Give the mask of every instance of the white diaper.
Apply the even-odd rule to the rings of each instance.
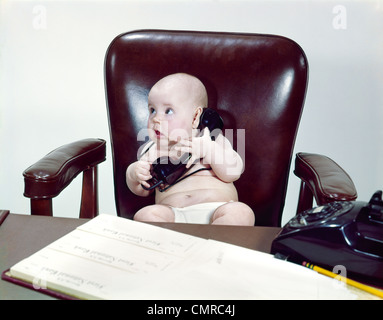
[[[215,210],[220,206],[228,202],[210,202],[208,203],[203,203],[190,206],[181,208],[171,207],[174,213],[175,217],[175,222],[181,223],[210,224],[210,220]]]

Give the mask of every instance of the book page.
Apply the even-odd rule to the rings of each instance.
[[[118,278],[128,279],[130,274],[156,274],[168,269],[181,268],[188,265],[189,258],[199,250],[207,240],[177,232],[109,215],[100,215],[74,230],[11,268],[11,276],[27,281],[38,286],[41,284],[53,289],[81,298],[102,299],[115,297],[121,289],[122,281]]]
[[[114,294],[117,285],[125,287],[124,282],[128,273],[120,269],[112,268],[106,265],[51,249],[46,248],[41,250],[32,256],[20,262],[11,268],[10,272],[13,277],[24,280],[32,284],[35,289],[51,289],[81,299],[113,299]],[[113,280],[118,280],[119,284],[117,284]]]
[[[45,287],[84,299],[256,299],[354,299],[357,297],[333,280],[306,268],[292,263],[275,259],[272,255],[213,240],[207,240],[154,226],[112,216],[98,216],[11,268],[11,275],[30,282],[37,287]]]
[[[197,246],[202,244],[207,240],[171,230],[170,230],[144,223],[136,222],[131,220],[108,215],[101,215],[96,218],[77,228],[80,230],[92,233],[109,238],[153,250],[182,257],[188,256],[195,248]]]
[[[115,268],[121,269],[133,273],[148,273],[152,272],[163,271],[181,261],[182,258],[174,255],[166,254],[161,252],[127,243],[106,237],[101,237],[95,234],[84,232],[81,230],[75,230],[63,238],[51,244],[47,248],[69,254],[86,259]]]
[[[205,266],[205,270],[202,272],[206,278],[212,278],[218,273],[223,280],[224,278],[225,285],[232,288],[245,299],[297,299],[301,300],[308,299],[357,299],[356,295],[349,291],[345,284],[339,283],[339,281],[326,277],[300,265],[274,258],[273,255],[213,240],[209,240],[210,251],[217,252],[215,261],[210,260]]]

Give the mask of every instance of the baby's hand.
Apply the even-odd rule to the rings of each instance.
[[[151,165],[151,163],[147,161],[143,160],[138,160],[136,163],[134,170],[134,175],[135,173],[136,180],[138,183],[143,185],[149,189],[150,185],[147,181],[151,179],[152,177],[150,173]]]
[[[188,168],[197,160],[203,158],[209,157],[211,151],[212,145],[212,141],[210,137],[210,133],[208,128],[205,128],[201,137],[194,137],[190,140],[180,140],[174,150],[190,153],[191,157],[188,162],[186,167]]]

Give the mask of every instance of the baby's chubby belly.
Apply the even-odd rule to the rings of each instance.
[[[211,175],[197,175],[197,174],[184,179],[167,190],[163,192],[156,191],[156,204],[161,204],[176,207],[185,207],[196,204],[210,202],[221,202],[238,201],[238,195],[235,186],[231,183],[223,182],[216,177]]]

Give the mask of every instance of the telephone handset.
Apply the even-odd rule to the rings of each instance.
[[[368,203],[364,202],[334,202],[299,213],[286,224],[280,233],[273,241],[271,251],[277,257],[301,264],[304,260],[330,270],[337,265],[343,265],[346,269],[348,278],[374,285],[383,286],[383,210],[382,191],[376,191]]]
[[[163,185],[167,187],[160,187],[159,191],[164,191],[179,181],[177,181],[187,170],[186,165],[191,156],[191,153],[184,153],[180,158],[175,161],[167,157],[160,157],[152,163],[151,173],[152,177],[148,182],[150,187],[141,186],[146,190],[151,190],[159,186]],[[209,129],[212,140],[214,140],[218,130],[219,132],[223,127],[223,121],[217,111],[206,107],[201,114],[198,128],[200,131],[200,136],[203,132],[203,129],[207,128]]]

